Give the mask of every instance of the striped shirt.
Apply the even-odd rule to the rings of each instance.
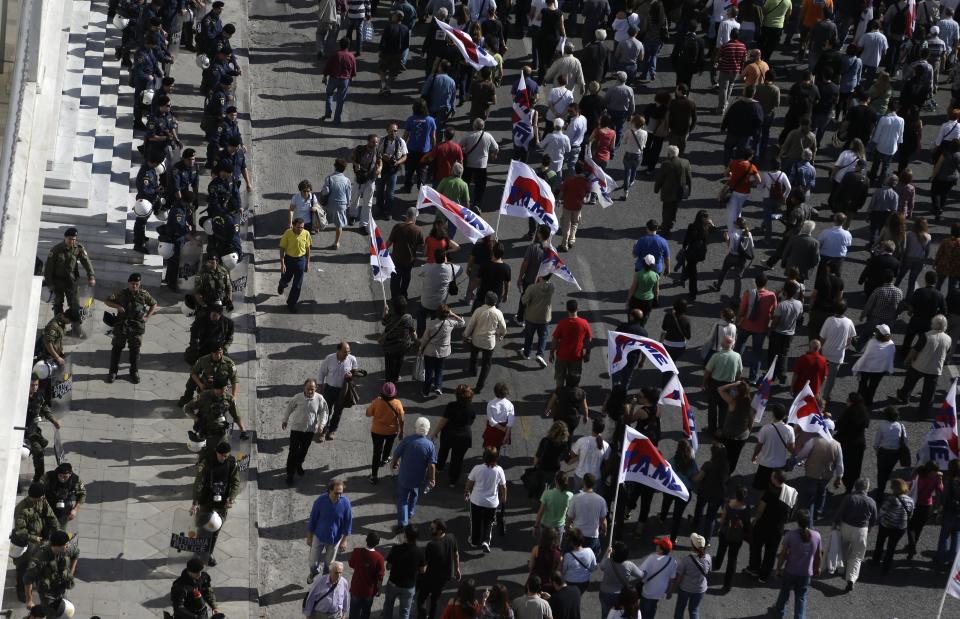
[[[729,41],[719,49],[718,70],[725,73],[738,74],[741,72],[746,57],[747,51],[746,47],[741,41]]]
[[[347,0],[347,17],[350,19],[364,19],[369,14],[370,8],[368,0]]]
[[[886,496],[886,498],[880,513],[879,521],[882,526],[893,529],[904,530],[907,528],[908,522],[913,513],[915,507],[913,499],[907,495],[891,496]]]

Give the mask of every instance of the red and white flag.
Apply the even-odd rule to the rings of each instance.
[[[381,282],[391,279],[391,275],[396,271],[394,263],[378,227],[371,214],[368,227],[370,231],[370,262],[372,275],[374,280]]]
[[[559,221],[557,216],[556,201],[549,184],[538,176],[532,168],[521,162],[513,160],[510,166],[503,193],[500,210],[501,214],[519,217],[531,217],[540,224],[545,224],[549,226],[552,234],[556,234],[559,229]]]
[[[572,273],[552,246],[548,245],[544,248],[544,257],[538,270],[537,277],[541,277],[546,274],[551,274],[571,283],[576,286],[578,290],[582,290],[580,286]]]
[[[417,208],[422,209],[430,207],[434,207],[437,211],[442,213],[454,224],[458,231],[462,232],[470,241],[474,243],[487,236],[494,234],[494,229],[481,217],[469,209],[458,204],[447,198],[431,187],[423,185],[420,190],[417,203]]]
[[[611,376],[626,367],[629,353],[639,350],[661,372],[679,373],[669,354],[660,342],[644,337],[628,333],[613,331],[608,331],[608,371]]]
[[[960,552],[957,552],[952,565],[947,583],[945,593],[960,600]]]
[[[585,144],[584,161],[588,174],[588,178],[591,182],[591,191],[597,198],[598,202],[602,208],[607,208],[613,204],[612,193],[616,188],[616,182],[593,160],[591,144]]]
[[[958,427],[956,407],[956,396],[958,379],[954,379],[945,397],[940,409],[935,415],[931,427],[928,431],[923,444],[917,453],[918,462],[922,463],[930,461],[936,463],[940,470],[947,470],[950,461],[960,457],[960,444],[958,444]]]
[[[664,493],[679,497],[683,501],[689,501],[689,491],[673,470],[669,463],[658,450],[651,440],[630,426],[626,426],[625,431],[618,482],[630,481],[642,484]]]
[[[437,25],[446,33],[449,40],[457,47],[465,61],[478,71],[484,67],[496,67],[498,64],[495,58],[485,50],[482,46],[474,42],[470,35],[443,22],[436,18],[434,18]]]
[[[521,72],[512,106],[512,120],[513,126],[512,130],[514,145],[526,149],[532,140],[534,128],[532,119],[533,115],[533,107],[531,97],[526,84],[526,76]]]
[[[699,445],[695,416],[681,383],[677,374],[674,374],[661,393],[658,405],[680,409],[681,417],[681,425],[683,433],[690,442],[693,452],[695,453]]]
[[[775,383],[774,374],[777,358],[775,355],[766,374],[757,382],[755,395],[752,400],[751,405],[755,413],[754,420],[754,424],[760,424],[767,405],[771,396],[773,384]]]
[[[810,433],[818,433],[827,438],[832,438],[825,419],[810,386],[808,381],[797,395],[789,410],[788,423],[798,425],[801,430]]]

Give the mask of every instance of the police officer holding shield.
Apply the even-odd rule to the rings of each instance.
[[[226,417],[231,417],[241,431],[240,440],[247,440],[248,436],[244,425],[237,409],[236,404],[231,395],[226,393],[225,389],[229,381],[226,377],[219,377],[214,379],[212,387],[204,390],[199,397],[183,406],[184,412],[194,420],[194,430],[206,438],[206,445],[200,456],[200,461],[210,457],[218,444],[225,441],[230,424]]]
[[[235,362],[224,354],[224,349],[222,345],[216,347],[208,354],[200,357],[193,366],[190,377],[186,385],[186,390],[178,402],[181,407],[191,401],[198,390],[202,392],[212,387],[217,379],[224,378],[232,385],[231,399],[235,400],[239,389],[239,381],[237,377]]]
[[[75,519],[78,511],[86,496],[85,486],[73,469],[71,464],[63,462],[56,469],[45,474],[42,481],[45,491],[45,497],[55,514],[62,528],[66,526],[67,521]]]
[[[203,526],[213,512],[217,513],[224,522],[226,519],[228,510],[232,507],[240,489],[239,468],[235,458],[230,454],[231,448],[230,443],[220,442],[216,446],[214,456],[202,459],[199,465],[193,488],[193,502],[190,509],[190,514],[197,517],[197,526]],[[219,527],[211,536],[208,565],[215,566],[217,562],[214,556],[214,550],[220,531]]]
[[[44,450],[49,442],[44,436],[40,424],[44,418],[58,429],[62,426],[53,415],[46,396],[40,388],[40,378],[32,375],[25,422],[24,443],[29,449],[34,464],[34,482],[38,482],[42,479],[45,470],[44,459]]]

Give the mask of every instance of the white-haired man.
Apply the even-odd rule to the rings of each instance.
[[[350,598],[348,581],[343,575],[344,566],[342,562],[335,561],[330,564],[329,572],[321,578],[317,578],[313,583],[304,604],[302,614],[309,619],[344,619],[349,616]]]
[[[437,454],[435,446],[427,437],[430,429],[430,421],[424,417],[418,417],[415,423],[415,432],[402,440],[395,450],[391,466],[397,473],[397,524],[394,531],[400,532],[410,522],[414,515],[421,487],[426,483],[429,489],[435,486]]]
[[[585,94],[585,81],[581,61],[574,56],[574,45],[568,42],[564,46],[563,55],[554,61],[550,66],[546,74],[545,79],[546,83],[552,83],[558,75],[565,75],[567,80],[567,85],[577,98]]]
[[[905,361],[907,370],[902,387],[897,392],[897,399],[902,405],[907,402],[914,387],[922,378],[923,384],[920,401],[917,410],[917,420],[926,420],[929,415],[938,379],[942,372],[945,360],[951,348],[952,340],[945,332],[947,328],[947,319],[941,313],[932,318],[930,326],[931,330],[919,337],[917,342],[907,354]]]
[[[661,230],[665,232],[671,231],[676,219],[678,205],[684,198],[690,195],[692,184],[692,170],[688,160],[679,156],[679,146],[671,145],[666,148],[666,159],[658,170],[654,188],[654,193],[659,193],[662,203],[662,219]],[[625,197],[627,189],[625,188]]]
[[[485,119],[476,117],[472,122],[472,131],[458,142],[464,155],[464,167],[463,178],[464,182],[473,184],[471,209],[480,211],[487,181],[487,168],[490,160],[496,160],[499,153],[499,147],[496,139],[489,133],[485,131]]]

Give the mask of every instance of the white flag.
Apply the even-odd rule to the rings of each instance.
[[[631,481],[645,485],[670,495],[676,496],[685,501],[689,501],[689,492],[683,483],[673,471],[669,463],[658,450],[651,440],[628,425],[625,432],[619,472],[619,483]]]
[[[776,368],[777,357],[775,356],[771,363],[767,373],[756,383],[756,392],[753,398],[751,405],[755,412],[754,424],[760,424],[771,395],[773,385],[775,381],[774,376],[775,366]]]
[[[789,410],[788,423],[797,425],[805,432],[821,434],[824,438],[831,438],[831,434],[808,381],[797,395]]]
[[[372,275],[374,280],[381,282],[389,280],[396,269],[380,231],[371,214],[368,227],[370,231],[370,262]]]

